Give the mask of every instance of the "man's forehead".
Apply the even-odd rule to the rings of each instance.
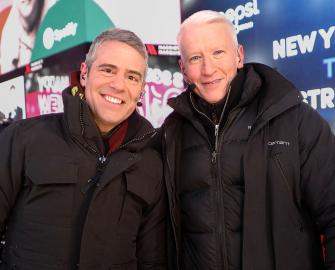
[[[95,61],[95,65],[98,69],[102,69],[106,68],[111,69],[117,71],[123,71],[124,73],[136,75],[140,76],[142,79],[144,76],[144,69],[140,68],[136,68],[135,66],[127,65],[122,65],[122,66],[112,63],[114,62],[103,61],[99,63],[99,61]],[[103,58],[102,60],[104,60]]]
[[[224,23],[215,21],[216,22],[210,22],[203,24],[198,24],[188,25],[180,34],[180,43],[181,51],[187,47],[188,51],[205,45],[208,46],[220,46],[222,47],[229,46],[230,43],[233,43],[233,35],[230,34],[230,30],[228,26]],[[217,33],[219,31],[224,34]],[[198,39],[197,41],[194,39]]]

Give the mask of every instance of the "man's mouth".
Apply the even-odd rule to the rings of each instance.
[[[120,104],[125,103],[124,101],[118,98],[106,95],[104,95],[104,99],[109,102],[113,104]]]
[[[220,82],[222,80],[220,79],[216,79],[216,80],[205,82],[204,82],[201,84],[208,85],[215,84]]]

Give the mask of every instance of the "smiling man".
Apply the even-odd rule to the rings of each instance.
[[[95,52],[94,59],[89,53],[86,62],[81,65],[81,83],[85,88],[85,94],[86,100],[95,118],[96,123],[102,133],[106,133],[129,117],[134,111],[143,91],[145,79],[145,75],[147,64],[144,60],[143,53],[141,54],[134,48],[123,42],[113,40],[104,42],[99,46],[99,50]],[[90,50],[93,54],[94,47]],[[106,61],[109,59],[113,59],[113,61]]]
[[[119,29],[112,29],[104,32],[97,37],[92,44],[80,72],[80,85],[70,87],[63,92],[64,113],[43,116],[15,122],[0,134],[0,222],[5,241],[1,260],[0,269],[72,269],[165,269],[165,226],[166,206],[162,175],[162,162],[159,154],[148,145],[155,132],[150,123],[138,114],[135,109],[142,95],[147,67],[147,55],[145,47],[139,38],[132,32]]]
[[[299,91],[286,79],[272,68],[256,63],[244,64],[244,48],[238,44],[234,26],[223,14],[213,11],[199,11],[188,18],[182,23],[178,37],[178,42],[181,55],[180,66],[188,86],[186,91],[167,103],[175,110],[166,120],[162,128],[163,148],[165,156],[165,174],[169,198],[173,237],[175,241],[176,263],[171,269],[196,270],[249,270],[302,269],[306,270],[335,269],[335,139],[327,123],[314,110],[304,103]],[[325,235],[325,260],[323,259],[320,237],[321,233]]]

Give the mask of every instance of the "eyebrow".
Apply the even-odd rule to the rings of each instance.
[[[131,74],[139,76],[140,81],[141,80],[143,76],[142,75],[141,73],[135,70],[129,70],[128,72]]]
[[[101,64],[97,67],[100,68],[109,68],[118,70],[119,69],[116,65],[110,64],[109,64],[103,63],[105,64]],[[143,76],[139,71],[133,70],[127,70],[128,73],[139,76],[140,80],[141,78],[142,80]]]

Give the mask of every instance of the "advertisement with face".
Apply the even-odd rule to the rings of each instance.
[[[27,64],[31,61],[32,51],[35,45],[35,41],[38,29],[48,10],[52,7],[56,0],[14,0],[10,1],[0,1],[3,3],[0,7],[0,16],[1,20],[0,27],[1,38],[0,43],[0,70],[2,74]]]

